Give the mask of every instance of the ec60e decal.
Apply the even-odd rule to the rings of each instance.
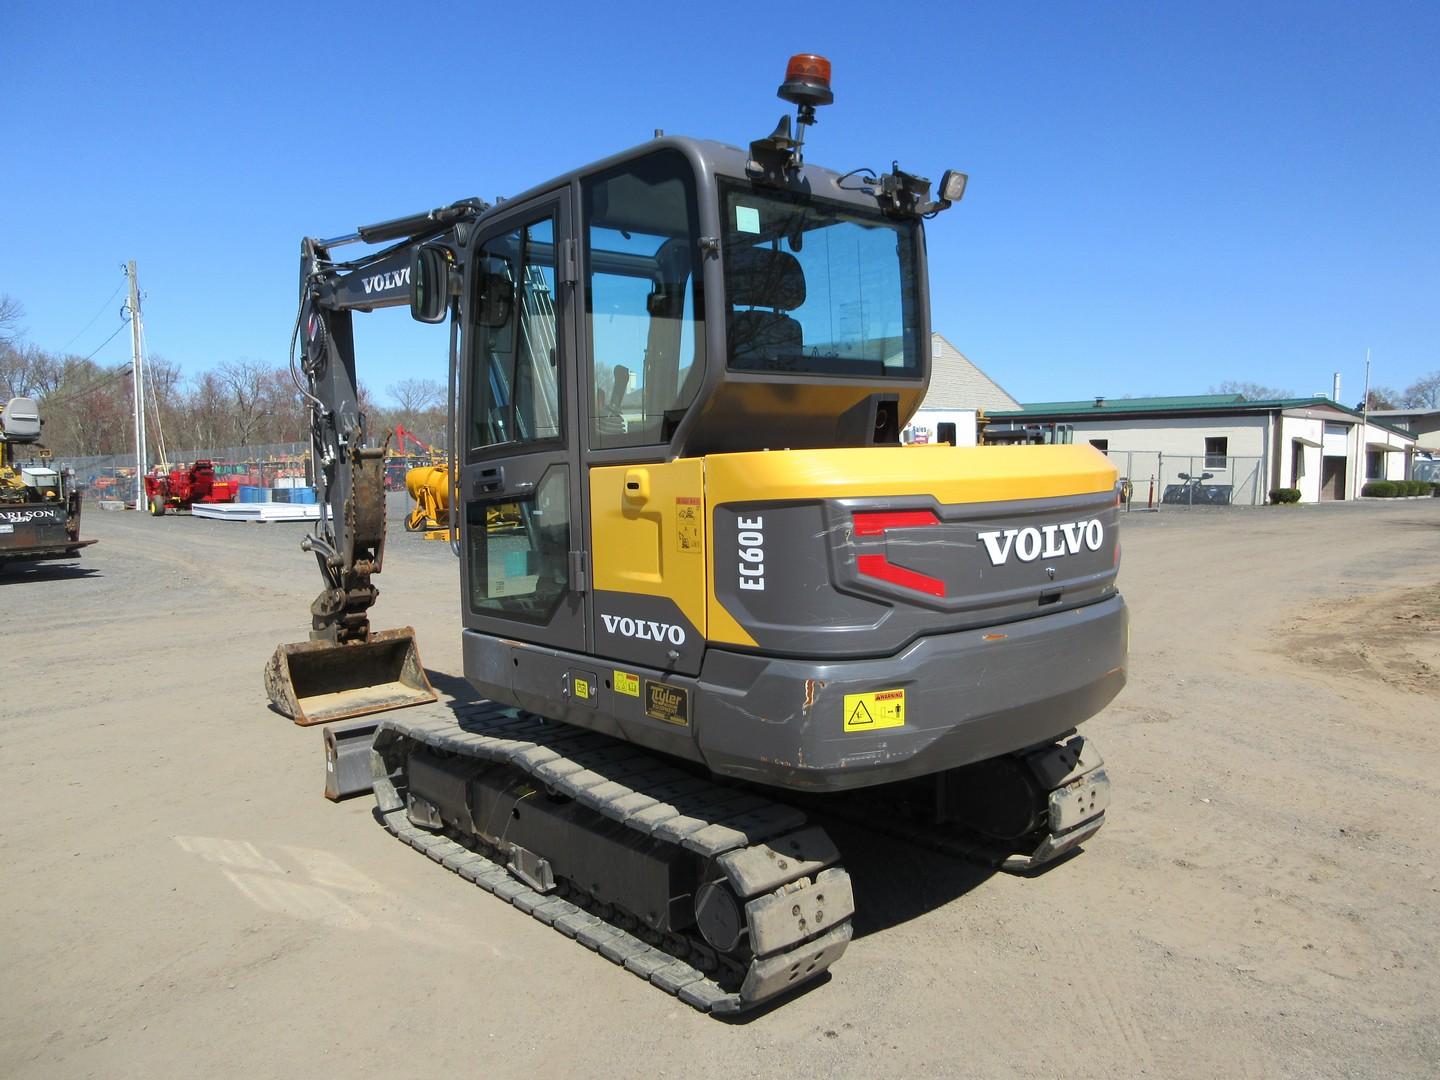
[[[765,590],[763,516],[738,518],[738,587],[743,590],[761,591]]]

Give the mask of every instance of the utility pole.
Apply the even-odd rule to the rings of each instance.
[[[130,260],[125,268],[129,284],[128,313],[131,321],[133,394],[135,410],[136,483],[135,510],[142,512],[147,510],[144,482],[146,470],[146,439],[143,394],[141,297],[135,260]]]
[[[1362,425],[1358,441],[1360,459],[1357,478],[1356,497],[1358,497],[1365,484],[1368,461],[1368,447],[1367,443],[1371,360],[1371,349],[1367,346],[1366,357],[1364,395],[1362,401]]]

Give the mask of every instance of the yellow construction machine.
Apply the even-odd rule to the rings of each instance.
[[[405,530],[413,532],[423,531],[427,540],[454,540],[458,531],[449,520],[449,492],[450,484],[448,463],[411,468],[406,475],[406,489],[414,503],[405,520]],[[523,521],[519,505],[512,502],[487,506],[487,528],[493,531],[513,530],[522,527]]]
[[[832,96],[828,61],[806,54],[792,59],[778,94],[798,111],[748,146],[663,136],[490,205],[473,199],[302,245],[297,375],[309,401],[324,518],[307,543],[325,578],[308,643],[279,650],[267,678],[277,709],[310,721],[431,700],[409,631],[373,633],[367,621],[384,544],[380,453],[357,405],[352,313],[403,304],[422,322],[451,322],[449,468],[421,484],[456,523],[464,674],[483,700],[460,710],[432,704],[386,712],[364,728],[327,729],[336,796],[372,787],[386,828],[430,858],[701,1010],[742,1012],[814,981],[842,955],[850,938],[855,895],[823,822],[839,816],[1026,872],[1074,851],[1102,826],[1110,788],[1098,753],[1075,728],[1104,708],[1125,683],[1126,608],[1117,590],[1117,471],[1089,445],[900,446],[899,434],[924,397],[932,369],[924,224],[963,196],[965,175],[948,170],[937,184],[899,168],[838,173],[805,161],[803,135]],[[335,249],[362,241],[380,250],[341,261]]]
[[[83,548],[97,542],[79,538],[82,493],[68,472],[54,468],[51,451],[39,445],[42,423],[37,403],[29,397],[13,397],[0,408],[0,570],[10,563],[78,559]]]
[[[405,529],[411,532],[424,532],[426,539],[454,539],[449,518],[449,466],[445,463],[412,467],[406,474],[406,490],[414,504],[406,516]]]

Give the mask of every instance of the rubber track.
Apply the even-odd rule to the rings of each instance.
[[[843,916],[820,932],[801,921],[798,940],[752,961],[740,992],[727,990],[694,966],[562,898],[538,892],[513,876],[503,865],[446,836],[414,825],[390,777],[407,740],[441,751],[508,765],[597,812],[653,837],[678,844],[710,860],[793,833],[806,824],[803,812],[740,789],[704,781],[626,742],[489,703],[453,711],[442,706],[412,709],[378,723],[372,760],[379,813],[388,831],[436,862],[701,1011],[721,1015],[746,1011],[820,976],[842,954],[851,937],[849,878],[837,867],[822,869],[824,887],[843,902],[835,906]],[[747,912],[785,889],[809,884],[813,866],[744,903]]]
[[[817,817],[845,823],[866,831],[886,836],[985,868],[1023,876],[1033,875],[1071,852],[1073,847],[1095,835],[1105,822],[1105,812],[1068,832],[1062,838],[1073,842],[1056,854],[1032,863],[1017,861],[1015,849],[955,827],[938,826],[894,817],[887,807],[836,799],[817,810]]]

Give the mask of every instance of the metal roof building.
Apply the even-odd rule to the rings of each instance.
[[[933,333],[931,382],[920,409],[971,410],[1013,410],[1021,408],[1020,403],[980,369],[957,348],[939,333]]]
[[[1051,424],[1068,426],[1076,443],[1089,442],[1110,455],[1138,489],[1148,480],[1157,498],[1176,502],[1202,492],[1206,502],[1263,504],[1272,488],[1298,487],[1303,502],[1356,498],[1366,480],[1411,478],[1415,451],[1415,434],[1322,397],[1249,401],[1234,393],[1176,397],[1098,398],[1080,401],[1029,403],[1015,409],[989,413],[992,426]]]
[[[931,377],[926,396],[902,434],[902,441],[918,443],[953,438],[958,445],[972,445],[976,442],[977,414],[982,411],[1019,409],[1020,404],[941,334],[933,332]]]

